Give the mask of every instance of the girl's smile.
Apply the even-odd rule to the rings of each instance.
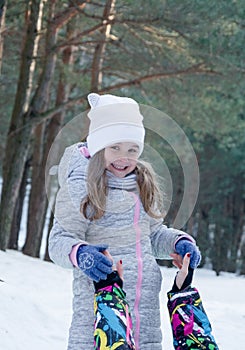
[[[129,174],[134,170],[136,166],[139,153],[139,147],[137,144],[129,142],[123,142],[121,143],[117,143],[105,148],[105,153],[104,153],[106,164],[106,169],[108,170],[116,176],[122,178]]]

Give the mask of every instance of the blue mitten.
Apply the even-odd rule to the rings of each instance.
[[[191,254],[190,263],[190,267],[194,269],[198,266],[201,260],[201,254],[196,244],[192,242],[187,239],[183,238],[184,239],[181,239],[176,243],[175,248],[176,253],[182,256],[183,259],[186,253],[190,253]]]
[[[78,249],[76,257],[79,268],[89,277],[93,280],[97,282],[102,279],[106,279],[108,274],[112,273],[112,263],[102,252],[108,248],[108,245],[81,245]]]

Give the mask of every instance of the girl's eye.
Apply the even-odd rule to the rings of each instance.
[[[115,150],[119,150],[119,147],[117,146],[111,146],[111,149]]]
[[[133,153],[138,153],[138,150],[137,150],[133,148],[128,150],[130,151],[128,152]]]

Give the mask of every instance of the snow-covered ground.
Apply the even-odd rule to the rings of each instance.
[[[0,350],[66,350],[68,331],[71,319],[72,285],[72,273],[53,264],[25,256],[19,252],[9,250],[5,252],[0,251]],[[196,272],[194,283],[199,290],[202,297],[205,308],[213,327],[213,332],[221,350],[239,350],[244,349],[245,297],[245,278],[238,277],[233,274],[223,273],[218,278],[211,270],[201,269]],[[166,293],[171,287],[176,269],[161,268],[164,278],[161,297],[162,325],[164,337],[163,344],[163,350],[173,350],[171,333],[166,306]]]

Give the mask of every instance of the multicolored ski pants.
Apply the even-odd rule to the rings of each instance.
[[[94,301],[94,312],[95,316],[94,331],[94,350],[136,350],[132,328],[132,322],[129,305],[126,300],[126,294],[122,288],[122,282],[115,271],[107,281],[97,283]],[[175,350],[219,350],[214,338],[211,333],[212,331],[211,326],[201,300],[198,290],[189,286],[184,289],[177,292],[172,291],[168,293],[168,307],[173,335],[173,343]]]
[[[168,309],[169,311],[174,340],[173,345],[176,350],[198,350],[202,349],[209,350],[218,350],[218,347],[211,333],[212,329],[202,303],[198,290],[196,288],[188,287],[183,290],[176,293],[168,292]]]
[[[135,346],[132,329],[132,323],[129,306],[126,300],[126,294],[120,286],[116,282],[112,285],[103,287],[96,291],[94,301],[94,312],[95,316],[94,333],[94,350],[135,350]]]

